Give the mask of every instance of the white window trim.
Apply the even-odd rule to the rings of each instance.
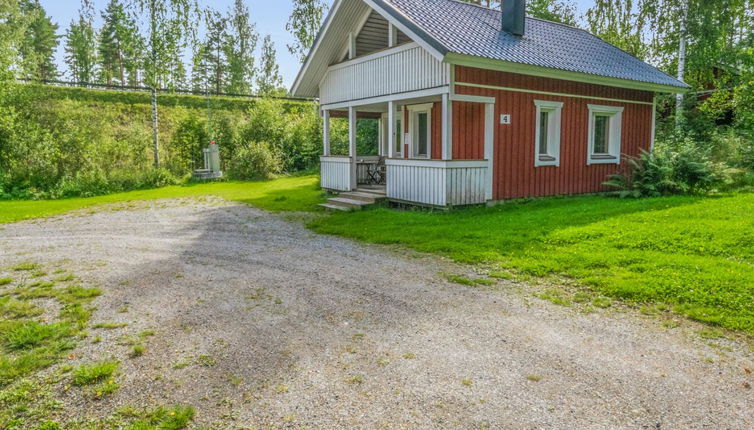
[[[394,124],[395,129],[396,137],[400,137],[400,145],[394,150],[396,158],[404,158],[404,146],[406,141],[406,137],[404,119],[405,119],[404,108],[401,106],[396,112],[395,116],[395,120],[396,124]],[[400,124],[400,127],[397,125]]]
[[[588,138],[587,165],[598,164],[620,164],[621,160],[621,143],[622,121],[622,115],[624,107],[611,106],[588,104],[589,115],[588,120]],[[608,158],[596,157],[594,153],[594,127],[595,123],[594,119],[597,114],[610,116],[610,133],[608,139]]]
[[[405,107],[409,112],[409,124],[408,131],[409,152],[411,158],[424,159],[432,159],[432,109],[435,103],[426,103],[424,104],[409,105]],[[427,115],[428,126],[427,145],[427,156],[415,154],[414,136],[418,122],[417,118],[419,113],[426,113]]]
[[[561,112],[564,102],[559,102],[543,100],[533,100],[536,107],[535,141],[534,139],[535,167],[546,166],[560,166],[561,128]],[[553,160],[541,160],[539,150],[541,113],[544,111],[550,113],[549,117],[548,132],[548,148],[547,155],[553,158]]]

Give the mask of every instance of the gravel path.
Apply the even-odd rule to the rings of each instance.
[[[471,270],[434,258],[313,234],[297,222],[248,207],[209,198],[128,204],[51,219],[0,226],[0,268],[26,260],[64,267],[103,290],[93,322],[129,322],[127,328],[90,331],[103,338],[101,343],[81,342],[76,363],[111,357],[121,360],[120,390],[109,400],[89,401],[72,391],[61,398],[67,415],[80,416],[107,415],[122,405],[193,404],[198,412],[195,424],[226,428],[310,428],[461,429],[556,428],[560,429],[659,428],[741,429],[754,427],[754,378],[744,370],[753,368],[748,346],[725,340],[705,340],[694,334],[702,327],[688,323],[673,329],[663,327],[656,318],[642,316],[632,311],[602,310],[591,314],[533,299],[531,287],[502,283],[497,291],[475,289],[445,282],[442,272],[462,273]],[[147,329],[156,330],[143,357],[130,359],[122,338]]]

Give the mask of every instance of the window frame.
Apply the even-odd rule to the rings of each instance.
[[[588,108],[589,114],[588,118],[587,165],[600,164],[620,164],[621,160],[621,153],[622,115],[624,111],[624,107],[620,106],[612,106],[588,104]],[[604,116],[609,118],[608,127],[608,132],[607,153],[594,153],[594,147],[595,129],[597,116]]]
[[[535,167],[548,166],[560,166],[560,156],[562,117],[561,113],[564,103],[550,100],[534,100],[536,110],[535,115],[534,152]],[[540,153],[541,122],[542,113],[548,113],[547,138],[547,154]]]
[[[408,132],[409,152],[411,158],[424,159],[432,159],[432,110],[434,106],[434,103],[424,103],[426,104],[409,105],[405,107],[409,112],[409,123]],[[427,114],[427,155],[421,155],[417,154],[418,145],[416,137],[418,136],[418,118],[419,114]]]

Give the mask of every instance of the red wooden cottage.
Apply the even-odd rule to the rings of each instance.
[[[636,155],[654,145],[655,94],[683,92],[688,86],[581,29],[525,16],[525,0],[505,0],[501,11],[454,0],[336,0],[291,90],[294,96],[318,98],[324,122],[324,152],[321,158],[321,187],[336,191],[354,191],[369,171],[361,168],[377,161],[356,154],[356,119],[361,117],[380,118],[380,158],[385,164],[385,193],[390,200],[440,207],[473,204],[523,197],[598,192],[608,175],[617,171],[623,155]],[[330,155],[330,117],[349,117],[349,156]]]

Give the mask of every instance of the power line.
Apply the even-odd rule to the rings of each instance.
[[[27,79],[21,78],[17,80],[24,83],[35,83],[54,86],[62,86],[75,88],[92,89],[103,89],[117,91],[152,92],[152,88],[140,86],[116,85],[96,83],[55,80],[49,80]],[[202,96],[204,97],[213,96],[260,99],[267,98],[290,101],[310,102],[314,99],[279,96],[263,96],[255,94],[221,93],[175,89],[168,89],[162,88],[157,90],[158,93],[169,94],[180,94]]]

